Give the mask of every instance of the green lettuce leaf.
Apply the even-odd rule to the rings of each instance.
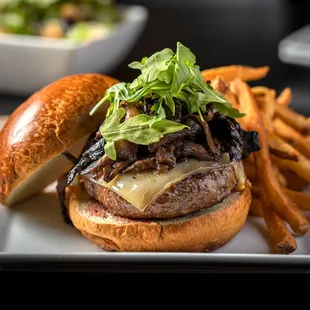
[[[100,128],[100,132],[106,141],[105,150],[107,156],[115,161],[116,157],[116,153],[114,145],[115,142],[122,139],[141,145],[149,145],[160,140],[165,134],[171,133],[179,131],[188,126],[165,119],[158,120],[152,124],[154,117],[149,116],[144,114],[140,114],[121,123],[120,122],[126,112],[125,109],[122,108],[115,111],[104,123]]]
[[[175,67],[174,74],[171,87],[171,93],[172,95],[177,97],[178,93],[188,84],[193,77],[190,71],[188,66],[188,62],[191,63],[195,63],[196,60],[194,54],[186,47],[179,42],[177,44]]]
[[[116,152],[114,146],[114,142],[118,140],[123,139],[130,141],[139,145],[147,145],[159,141],[165,134],[181,130],[187,126],[166,119],[166,109],[170,109],[173,115],[175,114],[175,100],[177,99],[183,102],[186,106],[189,113],[196,113],[202,118],[207,109],[207,104],[213,104],[218,111],[224,115],[234,118],[242,117],[246,114],[242,114],[229,103],[224,96],[214,90],[212,86],[205,82],[198,65],[196,65],[196,57],[190,50],[178,41],[175,54],[171,49],[166,48],[153,54],[149,57],[144,57],[141,62],[137,61],[131,63],[128,67],[141,71],[140,75],[131,83],[119,83],[110,87],[106,92],[104,96],[91,111],[91,116],[105,100],[111,103],[107,113],[106,120],[100,129],[102,135],[106,141],[105,150],[107,155],[112,159],[116,159]],[[121,101],[130,102],[136,102],[143,101],[146,95],[154,100],[154,104],[151,109],[155,114],[152,116],[141,114],[136,116],[123,122],[122,121],[125,114],[125,110],[119,108]]]
[[[149,82],[153,81],[157,79],[166,83],[170,83],[172,76],[173,72],[169,72],[173,69],[170,62],[174,55],[173,50],[166,48],[161,51],[154,53],[150,58],[145,58],[140,62],[136,61],[129,64],[129,68],[137,69],[141,71],[141,75],[131,83],[130,88],[133,89],[142,85]]]

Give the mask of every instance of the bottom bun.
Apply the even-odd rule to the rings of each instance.
[[[245,190],[241,192],[234,192],[220,203],[210,208],[181,217],[170,220],[138,220],[125,218],[113,215],[105,210],[99,203],[91,198],[84,189],[78,188],[74,189],[70,198],[69,207],[70,216],[74,226],[88,239],[98,246],[108,251],[135,252],[207,252],[212,251],[224,245],[239,233],[245,223],[248,213],[251,200],[251,193],[249,184],[247,184]]]

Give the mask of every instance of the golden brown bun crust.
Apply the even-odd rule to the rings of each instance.
[[[137,252],[207,252],[212,251],[222,246],[232,239],[242,228],[246,220],[251,200],[251,193],[248,183],[245,189],[242,193],[236,192],[230,195],[223,203],[210,209],[197,212],[191,215],[179,218],[177,220],[149,221],[132,220],[111,215],[106,212],[104,216],[99,217],[88,212],[88,207],[94,203],[85,191],[78,188],[74,190],[70,199],[69,208],[70,216],[75,227],[88,239],[100,247],[108,251]]]
[[[86,135],[97,129],[102,121],[106,111],[106,105],[91,117],[89,115],[90,110],[103,96],[107,88],[119,81],[110,77],[97,74],[79,74],[62,78],[48,85],[31,96],[16,109],[9,117],[0,134],[0,202],[5,204],[7,198],[13,189],[21,183],[33,172],[38,169],[48,161],[67,149],[71,145]]]

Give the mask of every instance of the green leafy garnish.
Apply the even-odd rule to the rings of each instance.
[[[145,114],[140,114],[127,120],[124,122],[120,122],[126,113],[125,108],[119,108],[105,122],[100,128],[100,132],[106,141],[105,148],[105,152],[108,157],[114,160],[116,159],[116,152],[114,146],[114,142],[123,139],[134,143],[138,143],[141,145],[149,145],[158,141],[166,134],[182,130],[186,125],[171,121],[164,118],[157,121],[150,126],[150,123],[154,118]]]
[[[144,57],[141,62],[136,61],[129,64],[130,68],[141,70],[141,74],[130,84],[130,88],[134,89],[147,83],[156,80],[162,81],[168,84],[170,84],[172,78],[173,72],[173,66],[170,66],[170,61],[173,58],[174,54],[172,50],[167,47],[160,52],[154,54],[148,58]]]
[[[116,152],[114,148],[114,142],[121,139],[125,139],[134,143],[141,145],[147,145],[159,141],[165,134],[179,131],[186,127],[185,125],[172,121],[166,119],[166,112],[165,108],[169,108],[174,116],[175,112],[175,100],[177,99],[185,103],[189,113],[197,113],[202,119],[207,105],[212,103],[218,111],[222,114],[232,118],[238,118],[246,115],[241,113],[236,109],[220,94],[215,91],[212,86],[205,82],[201,73],[199,66],[196,65],[196,56],[186,47],[178,42],[175,54],[171,49],[167,48],[155,53],[149,57],[144,57],[141,62],[137,61],[131,63],[128,67],[142,71],[140,74],[132,83],[119,83],[111,87],[106,91],[105,95],[91,111],[91,115],[106,101],[110,102],[110,106],[104,123],[100,129],[102,135],[107,142],[105,147],[106,155],[113,159],[116,159]],[[119,107],[122,101],[129,102],[137,102],[143,99],[146,95],[155,101],[151,109],[155,116],[141,114],[121,122],[125,114],[125,110]]]

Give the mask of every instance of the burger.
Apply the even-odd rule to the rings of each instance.
[[[251,201],[250,185],[243,171],[242,160],[260,149],[257,132],[243,130],[236,119],[244,116],[219,93],[214,90],[209,81],[205,82],[197,65],[195,55],[178,41],[176,51],[166,48],[128,66],[139,71],[137,78],[130,82],[119,82],[109,77],[96,75],[68,77],[48,86],[32,98],[11,116],[0,136],[0,147],[7,149],[0,159],[0,169],[7,172],[0,176],[0,197],[3,204],[11,204],[51,182],[57,179],[57,190],[62,212],[65,222],[74,226],[87,239],[107,251],[136,252],[207,252],[219,248],[237,235],[245,223]],[[71,168],[59,167],[58,159],[66,159]],[[73,153],[72,146],[80,145]],[[41,181],[48,174],[48,181]],[[37,174],[43,177],[38,182]],[[22,126],[25,119],[28,126]]]
[[[87,143],[87,148],[78,159],[77,163],[67,174],[65,186],[74,185],[68,204],[69,217],[75,227],[87,238],[103,249],[111,251],[150,252],[154,251],[179,252],[200,252],[211,251],[225,244],[239,232],[245,223],[251,201],[250,187],[243,170],[242,159],[260,149],[257,133],[243,131],[236,119],[244,116],[211,87],[210,83],[204,81],[194,55],[188,48],[178,42],[175,52],[166,48],[129,65],[130,68],[138,70],[140,74],[131,83],[121,82],[111,86],[90,114],[95,115],[98,108],[105,102],[110,102],[105,120]]]

